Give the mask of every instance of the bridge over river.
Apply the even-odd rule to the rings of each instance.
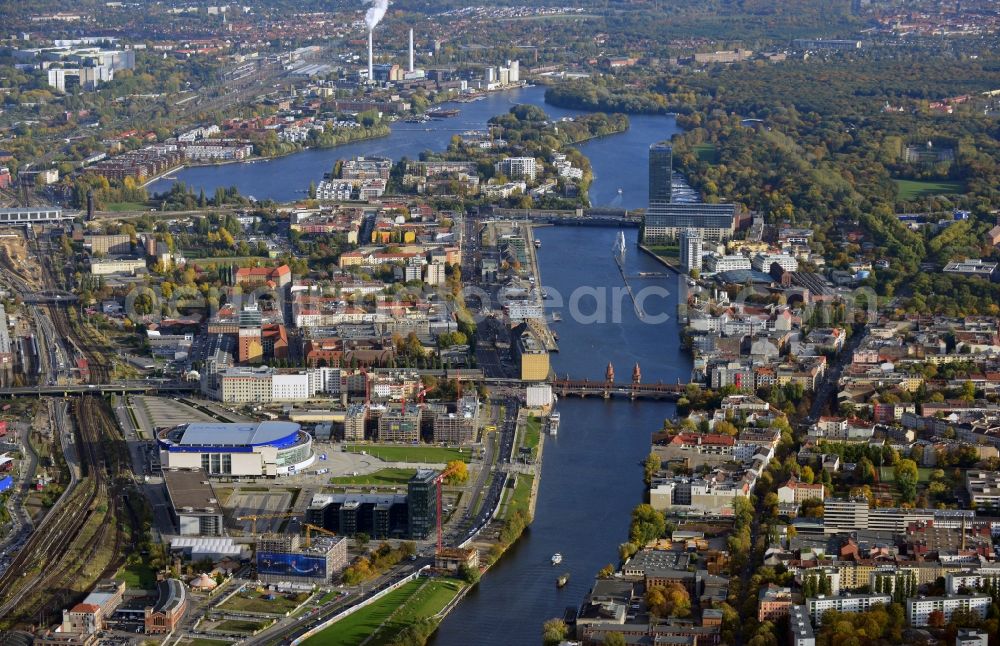
[[[687,392],[688,384],[680,383],[642,383],[640,366],[637,362],[633,369],[631,382],[616,382],[613,364],[608,363],[604,381],[585,379],[572,379],[568,375],[564,378],[557,377],[550,381],[554,393],[561,397],[575,396],[579,397],[598,396],[606,399],[614,397],[632,399],[647,399],[676,401]]]

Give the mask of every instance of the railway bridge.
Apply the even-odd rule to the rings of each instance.
[[[679,382],[674,384],[660,382],[644,384],[641,380],[641,370],[638,363],[634,365],[631,382],[616,382],[613,365],[608,363],[604,381],[586,379],[556,378],[551,381],[553,392],[561,397],[575,396],[583,398],[590,396],[598,396],[608,400],[613,397],[626,398],[631,400],[648,399],[676,401],[687,391],[688,385]]]

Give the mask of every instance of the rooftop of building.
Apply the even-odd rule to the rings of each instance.
[[[192,423],[179,427],[179,437],[173,442],[182,447],[209,446],[251,446],[282,445],[294,443],[300,430],[300,425],[292,422],[264,421],[262,422],[218,423],[214,422],[204,423],[200,422]]]
[[[153,607],[154,612],[172,613],[178,610],[185,602],[185,592],[183,584],[178,579],[168,579],[157,582],[158,598],[156,603]]]
[[[200,470],[163,470],[163,477],[169,499],[174,508],[179,510],[187,508],[206,513],[220,513],[221,509],[212,486],[206,473]]]

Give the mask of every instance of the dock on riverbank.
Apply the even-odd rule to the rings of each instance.
[[[538,264],[536,249],[534,243],[534,228],[532,224],[523,223],[526,245],[525,252],[530,268],[530,275],[534,277],[538,291],[537,296],[538,303],[544,313],[545,302],[542,278]],[[555,335],[544,319],[535,328],[542,338],[546,351],[551,352],[559,352],[559,347]]]

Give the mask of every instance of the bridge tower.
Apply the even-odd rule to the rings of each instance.
[[[606,399],[610,398],[611,394],[611,390],[614,386],[615,376],[614,368],[611,362],[609,362],[606,369],[605,381],[605,385],[603,393],[603,397]]]
[[[641,383],[641,371],[640,366],[638,362],[636,362],[633,369],[632,374],[632,378],[631,399],[635,400],[638,387]]]

